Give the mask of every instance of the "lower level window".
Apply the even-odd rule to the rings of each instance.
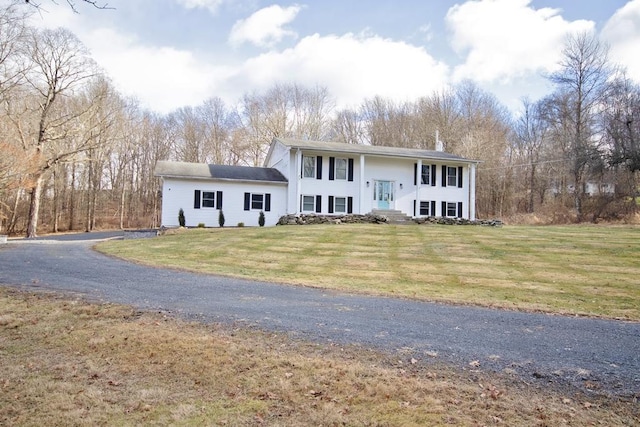
[[[432,213],[430,208],[431,206],[431,202],[427,201],[420,201],[420,208],[419,212],[421,216],[434,216],[434,215],[433,211]]]
[[[262,194],[252,194],[251,197],[251,209],[258,210],[263,210],[264,199],[264,195]]]
[[[309,196],[303,195],[302,198],[302,210],[305,211],[311,212],[315,212],[315,201],[316,197],[314,196]]]
[[[447,205],[447,211],[446,216],[449,217],[456,217],[457,215],[457,203],[453,202],[448,202]]]
[[[214,208],[215,206],[215,192],[211,192],[203,191],[202,194],[202,207]]]
[[[335,197],[334,202],[334,212],[339,213],[344,213],[348,210],[347,209],[346,197]]]
[[[244,194],[244,211],[254,210],[258,210],[267,212],[270,211],[271,199],[271,193],[248,193],[248,192]]]

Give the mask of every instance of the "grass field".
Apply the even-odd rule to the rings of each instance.
[[[458,370],[439,364],[437,356],[427,354],[422,360],[411,360],[401,354],[381,354],[362,348],[313,344],[289,339],[285,336],[223,326],[189,323],[157,313],[140,313],[131,308],[107,304],[93,304],[54,295],[25,293],[0,286],[0,425],[21,426],[177,425],[182,426],[428,426],[447,425],[470,426],[598,426],[632,426],[640,423],[638,402],[606,399],[530,385],[506,372],[488,375],[471,366]]]
[[[329,226],[289,226],[262,228],[193,229],[173,231],[159,238],[108,242],[98,245],[101,251],[147,264],[268,281],[343,290],[353,292],[516,309],[634,320],[640,320],[640,226],[508,226],[502,227],[456,226],[372,225],[356,224]]]

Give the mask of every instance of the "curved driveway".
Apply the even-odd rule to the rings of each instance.
[[[88,233],[35,240],[11,240],[5,245],[0,245],[0,284],[35,290],[47,290],[81,294],[84,298],[127,304],[143,309],[169,311],[186,318],[211,322],[239,323],[264,329],[287,332],[296,336],[321,342],[349,343],[402,353],[402,358],[414,358],[427,365],[433,359],[450,362],[461,368],[499,371],[508,369],[522,376],[525,381],[548,385],[572,384],[584,391],[624,396],[640,396],[640,323],[536,314],[346,294],[330,291],[228,278],[147,267],[107,257],[90,249],[97,239],[113,237],[118,233]]]

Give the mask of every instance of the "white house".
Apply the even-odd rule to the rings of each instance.
[[[162,225],[168,227],[178,226],[178,211],[183,208],[187,226],[195,226],[202,222],[207,226],[218,226],[219,211],[223,210],[227,225],[236,225],[241,222],[248,226],[258,225],[259,212],[264,211],[266,225],[275,225],[280,217],[286,214],[314,213],[323,215],[364,214],[380,210],[397,210],[411,217],[439,216],[475,219],[475,173],[478,162],[440,151],[275,138],[271,144],[263,167],[224,166],[162,161],[157,164],[155,175],[162,178]]]

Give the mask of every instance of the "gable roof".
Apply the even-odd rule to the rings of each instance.
[[[164,177],[194,179],[211,179],[241,181],[253,181],[277,183],[287,183],[288,181],[281,172],[273,168],[239,166],[219,165],[196,163],[164,161],[158,161],[155,170],[155,176],[160,177]]]
[[[377,146],[355,144],[351,144],[336,142],[314,141],[284,138],[273,138],[281,144],[292,149],[304,149],[318,151],[335,152],[392,157],[419,158],[424,159],[457,161],[467,163],[480,163],[476,160],[472,160],[453,154],[440,151],[432,150],[415,149],[399,147]]]

